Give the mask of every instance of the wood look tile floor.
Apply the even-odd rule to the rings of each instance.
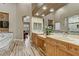
[[[39,52],[34,46],[26,47],[25,44],[24,44],[20,42],[17,44],[16,43],[10,55],[11,56],[41,56],[41,54]]]

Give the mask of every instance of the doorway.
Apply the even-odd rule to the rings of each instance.
[[[24,38],[24,42],[26,39],[26,37],[27,39],[30,34],[30,17],[28,16],[24,16],[23,19],[23,25],[24,29],[23,32]]]

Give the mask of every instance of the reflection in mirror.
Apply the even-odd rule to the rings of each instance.
[[[55,22],[55,30],[61,31],[59,30],[61,30],[60,23],[61,22],[57,22],[56,24]]]
[[[78,33],[79,33],[79,15],[73,15],[75,16],[68,17],[68,26],[69,32]]]

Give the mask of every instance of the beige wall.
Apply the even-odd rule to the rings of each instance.
[[[23,16],[30,16],[30,20],[31,22],[32,13],[31,4],[29,3],[25,4],[27,3],[22,3],[20,4],[21,3],[17,4],[17,14],[18,16],[17,17],[18,21],[17,19],[18,26],[17,24],[18,30],[17,32],[19,33],[15,36],[18,36],[15,38],[23,38],[23,29],[24,31],[23,26],[23,19],[22,21]]]

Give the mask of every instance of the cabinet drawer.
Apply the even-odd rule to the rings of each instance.
[[[56,43],[55,39],[46,38],[45,41],[47,43],[53,46],[57,45],[56,44]]]
[[[74,55],[78,55],[79,57],[79,46],[73,45],[74,44],[69,44],[68,49],[70,51],[74,53]]]
[[[57,45],[58,45],[63,48],[66,49],[68,49],[68,46],[69,44],[65,42],[61,41],[56,41]]]
[[[46,44],[46,55],[49,56],[56,56],[56,46],[51,46],[50,44]]]

